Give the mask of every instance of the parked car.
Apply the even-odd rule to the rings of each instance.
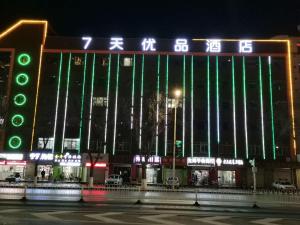
[[[180,184],[179,182],[179,178],[177,177],[168,177],[166,181],[166,184],[167,188],[172,188],[172,187],[174,183],[174,187],[176,188],[179,188]]]
[[[296,190],[296,189],[295,185],[294,185],[287,181],[276,181],[272,183],[272,187],[278,190],[287,191]]]
[[[120,176],[122,175],[115,174],[111,174],[113,175],[109,175],[109,176],[105,181],[105,185],[122,185],[123,181],[122,177]]]
[[[7,181],[10,183],[15,182],[20,182],[21,181],[21,177],[20,173],[16,172],[13,174],[12,174],[5,179]]]

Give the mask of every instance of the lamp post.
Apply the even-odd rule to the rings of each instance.
[[[175,154],[176,138],[176,129],[177,113],[177,109],[179,102],[179,98],[181,95],[181,91],[180,89],[176,89],[174,92],[175,98],[175,103],[174,110],[175,108],[174,117],[174,128],[173,145],[173,152],[172,169],[172,188],[174,191],[175,185],[174,187],[175,183]]]

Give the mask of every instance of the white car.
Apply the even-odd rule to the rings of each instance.
[[[276,181],[272,183],[272,187],[279,190],[285,191],[296,190],[296,189],[295,185],[291,184],[290,182],[284,181]]]
[[[179,178],[177,177],[172,178],[174,177],[168,177],[166,181],[166,184],[168,188],[172,188],[173,185],[173,183],[175,188],[179,188],[180,184],[179,182]]]
[[[111,174],[113,175],[109,175],[109,176],[105,181],[105,185],[122,185],[123,181],[122,177],[120,175],[116,174]]]

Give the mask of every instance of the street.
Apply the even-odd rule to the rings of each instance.
[[[2,200],[0,203],[0,216],[2,225],[9,225],[28,224],[32,225],[39,224],[88,224],[131,224],[135,225],[140,224],[159,224],[174,225],[203,224],[221,225],[262,224],[269,225],[273,224],[282,225],[298,225],[300,222],[300,216],[297,208],[283,209],[263,209],[220,207],[207,207],[152,205],[116,204],[105,204],[50,202],[43,202],[31,201],[27,202],[15,201],[6,201]]]

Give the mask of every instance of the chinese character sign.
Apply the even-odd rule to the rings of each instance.
[[[110,40],[110,48],[108,49],[113,50],[121,50],[125,49],[123,47],[124,41],[123,43],[123,38],[119,37],[112,37]]]
[[[176,39],[174,47],[174,51],[177,52],[188,52],[189,50],[188,42],[187,39]]]
[[[239,52],[242,53],[252,53],[253,51],[252,45],[252,41],[246,40],[242,40],[244,41],[239,41]]]
[[[216,39],[210,39],[206,41],[206,52],[218,53],[221,52],[221,41]]]
[[[153,38],[144,38],[141,44],[142,44],[142,47],[143,51],[156,51],[156,49],[154,45],[156,44],[156,40]]]

